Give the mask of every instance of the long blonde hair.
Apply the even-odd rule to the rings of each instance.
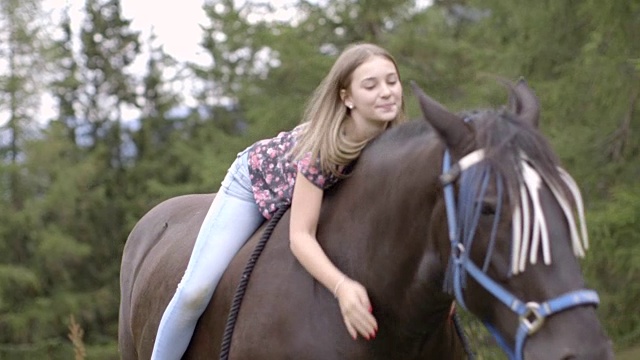
[[[315,90],[307,105],[303,115],[302,123],[304,124],[296,144],[292,150],[292,154],[295,159],[300,159],[310,153],[313,159],[320,159],[320,163],[323,173],[342,177],[340,169],[349,164],[359,156],[362,150],[371,139],[358,142],[348,140],[343,133],[342,128],[344,121],[349,115],[346,107],[343,103],[340,94],[341,90],[349,88],[354,70],[373,56],[381,56],[391,61],[394,65],[399,76],[398,66],[391,54],[384,49],[376,45],[368,43],[359,43],[348,46],[340,55],[325,78]],[[388,126],[394,126],[405,121],[404,99],[402,100],[401,110],[396,118]]]

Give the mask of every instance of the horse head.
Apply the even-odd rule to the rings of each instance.
[[[413,88],[425,118],[435,130],[445,147],[441,180],[447,221],[440,240],[450,245],[443,256],[449,259],[445,277],[444,290],[456,297],[457,303],[466,308],[483,322],[511,359],[613,359],[611,344],[603,332],[595,311],[599,299],[594,291],[586,289],[578,260],[588,247],[581,195],[575,182],[567,172],[560,167],[559,161],[538,129],[540,111],[537,97],[523,80],[517,83],[501,80],[509,90],[510,100],[508,107],[457,114],[452,113],[413,84]]]

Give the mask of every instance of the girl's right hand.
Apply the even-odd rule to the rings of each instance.
[[[357,334],[368,340],[375,338],[378,328],[377,322],[375,318],[372,314],[372,307],[366,289],[359,283],[346,277],[343,282],[337,287],[335,295],[339,302],[340,309],[342,314],[345,325],[349,333],[354,340],[357,338]]]

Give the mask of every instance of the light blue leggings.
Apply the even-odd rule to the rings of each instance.
[[[199,232],[185,273],[163,315],[158,329],[151,360],[180,360],[188,346],[197,322],[210,300],[223,273],[234,256],[248,239],[265,220],[259,211],[254,199],[248,172],[247,149],[239,154],[229,170],[216,197],[210,207]]]

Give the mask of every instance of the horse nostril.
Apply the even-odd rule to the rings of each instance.
[[[563,356],[562,360],[574,360],[577,358],[573,355],[568,355],[564,357]]]

